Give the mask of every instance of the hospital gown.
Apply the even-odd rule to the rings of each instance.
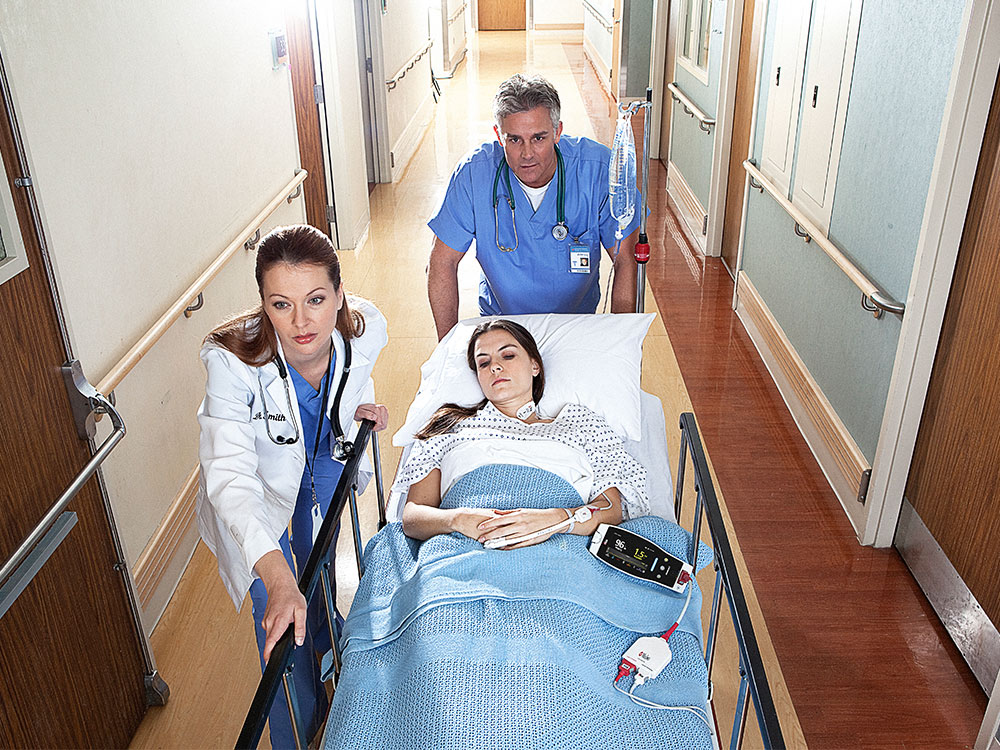
[[[552,440],[582,452],[593,479],[587,503],[609,487],[616,487],[621,495],[623,516],[626,520],[649,514],[649,506],[646,494],[646,470],[624,450],[622,440],[599,415],[579,404],[567,404],[552,422],[537,422],[528,424],[505,415],[489,402],[478,413],[460,422],[452,432],[415,442],[410,457],[398,476],[393,489],[404,493],[410,485],[425,477],[435,468],[440,469],[447,453],[457,446],[473,441],[501,439],[525,443],[525,452],[531,453],[531,441]],[[559,467],[543,467],[556,473]],[[534,461],[524,460],[526,464],[536,465]]]

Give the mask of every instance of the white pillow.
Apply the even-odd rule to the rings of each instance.
[[[520,323],[531,333],[539,347],[545,369],[545,390],[539,409],[544,415],[555,416],[566,403],[579,403],[601,415],[620,436],[637,441],[641,439],[640,397],[641,350],[643,340],[654,317],[653,313],[641,314],[543,314],[499,316]],[[475,327],[490,317],[460,321],[439,343],[429,359],[421,366],[421,385],[408,411],[404,425],[393,437],[393,445],[409,445],[437,408],[448,402],[466,406],[478,403],[484,397],[477,379],[467,362],[468,341]]]

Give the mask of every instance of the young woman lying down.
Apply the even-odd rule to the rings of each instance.
[[[513,321],[494,320],[481,324],[471,335],[468,350],[469,367],[476,373],[485,398],[472,408],[448,404],[439,409],[419,434],[410,457],[396,481],[395,489],[409,492],[403,515],[403,529],[408,536],[422,541],[438,534],[457,532],[495,548],[510,549],[542,543],[557,531],[543,532],[562,523],[559,532],[590,536],[601,522],[614,524],[649,513],[645,489],[646,470],[625,451],[622,441],[601,417],[580,404],[568,404],[555,416],[542,415],[536,410],[545,389],[544,367],[536,344],[529,331]],[[511,510],[484,508],[441,508],[441,500],[462,476],[489,464],[507,464],[531,466],[554,473],[569,482],[580,493],[581,507],[592,508],[590,521],[573,522],[574,508],[522,508]],[[501,538],[514,540],[527,537],[524,541],[505,544]]]
[[[535,408],[544,388],[543,366],[535,341],[521,325],[501,320],[483,324],[473,334],[467,357],[487,398],[473,407],[443,406],[420,433],[393,489],[409,492],[402,523],[390,523],[371,540],[364,554],[365,571],[341,635],[342,667],[327,724],[323,748],[479,750],[517,749],[578,750],[610,747],[695,749],[712,747],[707,711],[707,670],[701,647],[700,592],[695,585],[688,608],[684,596],[636,579],[597,560],[587,549],[589,536],[600,523],[620,524],[677,556],[685,556],[691,536],[676,523],[648,514],[645,469],[624,450],[622,441],[601,417],[581,405],[569,404],[556,415],[538,414]],[[663,634],[674,623],[680,623],[669,642],[674,656],[662,673],[629,696],[613,682],[623,653],[641,636]],[[712,555],[705,548],[698,559],[707,562]],[[653,710],[651,701],[669,710]]]

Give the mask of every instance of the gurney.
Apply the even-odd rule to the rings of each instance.
[[[380,533],[363,549],[359,527],[355,483],[359,455],[349,460],[312,554],[303,571],[299,586],[307,599],[322,595],[333,615],[326,561],[334,528],[345,510],[350,509],[361,587],[330,665],[336,689],[327,730],[328,747],[361,746],[407,747],[428,744],[408,735],[414,716],[430,722],[423,705],[414,709],[388,687],[378,699],[379,681],[404,673],[410,681],[403,692],[417,695],[446,676],[452,696],[472,696],[480,683],[450,679],[462,671],[451,662],[443,672],[425,673],[425,682],[411,682],[427,664],[435,664],[433,632],[449,619],[465,621],[464,636],[469,643],[498,643],[504,621],[525,623],[530,630],[545,633],[552,617],[587,623],[588,632],[564,648],[585,652],[586,658],[548,664],[550,680],[520,680],[521,696],[514,690],[496,692],[482,718],[493,726],[501,726],[527,704],[540,711],[560,703],[552,698],[558,688],[592,700],[599,678],[610,692],[616,659],[637,635],[655,631],[658,622],[608,622],[608,618],[559,591],[549,607],[536,591],[535,598],[494,593],[447,601],[448,591],[439,598],[443,605],[431,607],[420,601],[401,618],[384,620],[377,630],[357,623],[371,623],[378,608],[392,610],[388,597],[405,583],[405,577],[376,584],[375,579],[419,555],[389,520],[397,516],[403,502],[395,496],[386,508],[376,439],[365,422],[356,441],[360,453],[370,442],[375,458]],[[675,652],[675,668],[694,691],[681,696],[657,695],[651,700],[686,705],[700,701],[710,717],[707,726],[695,715],[632,706],[627,699],[601,704],[625,722],[642,722],[653,731],[647,740],[630,746],[720,747],[712,678],[724,591],[739,646],[739,685],[729,745],[739,747],[750,704],[754,705],[763,747],[783,747],[782,735],[720,508],[693,415],[680,415],[681,445],[674,493],[669,488],[662,410],[656,397],[641,395],[642,436],[632,447],[659,487],[651,492],[654,513],[666,519],[680,518],[686,471],[693,472],[695,499],[694,525],[688,534],[668,540],[696,569],[714,555],[715,582],[708,629],[702,638],[699,620]],[[275,694],[284,689],[295,725],[295,701],[288,675],[296,656],[288,630],[276,646],[259,686],[236,747],[256,747]],[[558,709],[550,712],[555,733],[523,733],[517,746],[594,747],[579,731],[579,712],[569,724]],[[525,656],[545,649],[541,643],[521,644],[527,650],[477,664],[478,674],[497,680],[538,664]],[[461,734],[463,711],[455,711],[435,692],[438,716],[452,716],[455,745],[440,743],[434,746],[474,747],[475,733]],[[394,672],[417,642],[428,652],[423,663]],[[385,660],[379,648],[398,651],[397,664],[379,673]],[[598,667],[593,675],[581,675],[573,669],[588,658]],[[712,553],[697,544],[704,523],[708,524]],[[675,733],[661,721],[666,712],[679,730]],[[491,740],[490,747],[513,745],[514,734],[507,743]],[[643,531],[654,536],[664,531],[647,525]],[[651,589],[649,609],[662,593]],[[359,731],[382,727],[363,740]],[[553,540],[521,552],[555,546]],[[552,737],[561,737],[570,744],[553,744]],[[584,538],[561,540],[584,545]],[[606,746],[617,745],[605,733]],[[595,642],[607,653],[594,653]],[[579,693],[581,683],[593,688]]]

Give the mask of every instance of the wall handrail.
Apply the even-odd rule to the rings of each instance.
[[[873,281],[797,207],[749,160],[744,160],[743,166],[749,177],[751,187],[767,193],[778,203],[793,220],[796,234],[808,242],[814,242],[862,292],[862,308],[873,313],[876,318],[880,317],[883,311],[892,313],[902,317],[905,312],[905,303],[896,301]]]
[[[447,24],[450,25],[456,21],[465,11],[467,7],[468,3],[463,3],[447,20]]]
[[[115,389],[172,325],[204,290],[231,258],[258,229],[268,217],[280,204],[291,196],[301,185],[308,175],[307,170],[298,170],[295,175],[246,226],[161,316],[97,384],[96,389],[100,394],[108,394]]]
[[[611,33],[613,30],[613,25],[601,14],[599,10],[586,0],[582,0],[582,4],[586,10],[587,10],[594,16],[598,23],[602,25],[607,32]]]
[[[433,45],[433,41],[428,39],[426,45],[411,57],[407,62],[403,64],[392,78],[385,81],[386,86],[389,91],[395,88],[400,80],[404,78],[407,72],[412,69],[419,60],[426,54],[427,54]]]
[[[685,112],[699,121],[699,127],[706,132],[711,132],[711,128],[716,124],[715,118],[710,117],[699,107],[677,86],[676,82],[671,82],[667,86],[672,98],[683,106]]]

